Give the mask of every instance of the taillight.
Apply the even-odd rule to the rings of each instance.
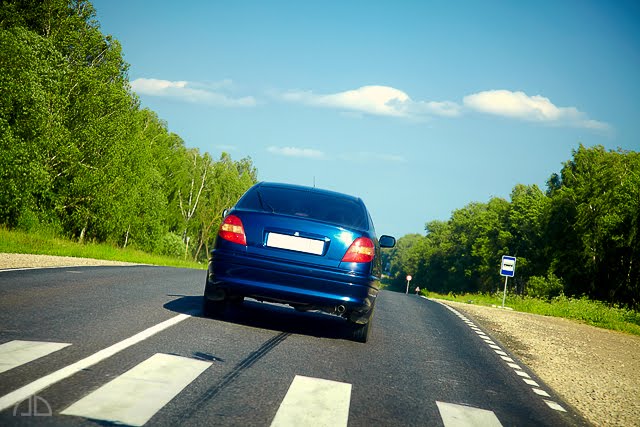
[[[359,237],[352,243],[346,253],[342,259],[342,262],[355,262],[359,263],[370,262],[373,260],[375,253],[375,248],[373,243],[371,239],[364,237]]]
[[[234,215],[228,215],[224,220],[220,227],[219,232],[219,236],[224,239],[231,242],[243,245],[246,245],[246,237],[241,219]]]

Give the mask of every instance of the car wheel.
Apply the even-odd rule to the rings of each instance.
[[[366,324],[361,324],[349,321],[351,328],[351,336],[352,340],[357,342],[366,343],[369,337],[372,327],[373,316],[371,315],[368,320]]]

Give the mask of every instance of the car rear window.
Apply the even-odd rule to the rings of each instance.
[[[320,192],[287,188],[262,186],[251,189],[238,203],[237,208],[248,209],[306,218],[335,224],[350,228],[354,228],[364,230],[368,229],[367,220],[367,213],[364,207],[358,200]]]

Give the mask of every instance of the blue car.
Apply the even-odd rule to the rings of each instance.
[[[395,238],[383,235],[377,238],[371,218],[362,200],[345,194],[303,186],[261,182],[250,188],[232,209],[226,212],[210,257],[203,301],[204,315],[212,317],[218,316],[228,304],[240,304],[247,297],[260,301],[287,304],[300,311],[316,310],[337,315],[346,319],[354,340],[365,343],[369,335],[381,274],[381,249],[395,246]]]

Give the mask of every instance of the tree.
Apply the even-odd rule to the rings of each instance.
[[[5,0],[0,7],[0,162],[0,224],[31,229],[43,225],[81,241],[92,240],[126,246],[131,245],[149,251],[165,250],[175,242],[174,233],[182,234],[184,241],[199,237],[198,251],[212,240],[212,230],[219,218],[220,204],[234,200],[256,180],[256,171],[249,158],[235,162],[225,155],[220,164],[213,162],[210,155],[186,146],[180,137],[168,131],[167,124],[151,111],[140,108],[137,97],[131,91],[119,41],[101,33],[93,6],[86,0]],[[210,178],[224,175],[219,185]],[[231,172],[223,174],[228,165]]]
[[[528,186],[517,184],[511,192],[511,201],[508,214],[508,228],[512,238],[510,242],[510,254],[517,257],[518,273],[516,277],[517,283],[525,283],[520,278],[527,278],[531,276],[543,276],[547,274],[549,266],[545,249],[546,249],[545,231],[547,226],[549,212],[550,200],[536,185]]]
[[[515,281],[520,291],[526,291],[528,284],[532,294],[548,297],[562,292],[571,296],[585,296],[634,308],[640,306],[640,153],[620,150],[608,151],[599,146],[588,148],[581,145],[573,153],[573,158],[565,163],[560,173],[550,176],[546,195],[536,186],[517,185],[513,188],[510,202],[494,197],[487,203],[475,202],[453,212],[449,221],[432,221],[427,224],[425,238],[419,238],[408,248],[401,247],[390,254],[396,272],[409,268],[429,283],[429,289],[440,292],[488,292],[495,289],[497,270],[501,255],[509,254],[518,257],[518,274]]]
[[[553,243],[558,245],[554,267],[556,274],[565,280],[571,294],[586,294],[594,298],[616,302],[622,302],[636,306],[640,303],[638,261],[640,254],[638,243],[638,220],[640,209],[640,165],[637,152],[608,151],[601,146],[586,148],[581,145],[573,154],[573,159],[565,163],[560,178],[550,190],[552,201],[552,215],[550,227]]]
[[[203,194],[202,204],[197,216],[198,230],[198,245],[193,259],[198,259],[204,245],[206,254],[209,254],[209,246],[214,240],[221,222],[223,211],[233,206],[246,190],[256,182],[256,172],[248,158],[234,162],[228,154],[223,152],[219,161],[211,165],[210,179]]]
[[[33,213],[41,221],[50,221],[47,211],[56,200],[52,192],[52,181],[55,177],[55,168],[58,162],[56,150],[68,135],[61,122],[60,111],[66,106],[62,96],[63,59],[49,41],[20,27],[6,29],[3,24],[0,28],[0,121],[0,180],[3,190],[0,194],[0,221],[15,227],[23,214]]]

